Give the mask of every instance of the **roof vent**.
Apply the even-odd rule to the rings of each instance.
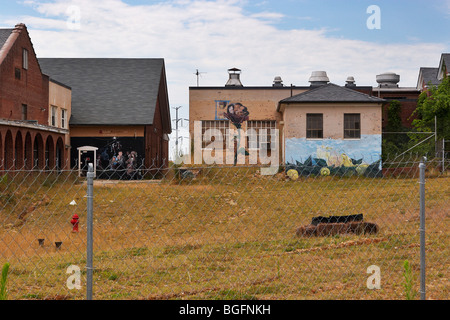
[[[345,87],[353,87],[357,86],[355,84],[355,80],[353,76],[348,76],[346,82]]]
[[[311,86],[318,86],[327,84],[329,81],[329,77],[328,79],[326,71],[313,71],[310,78],[309,79],[310,84],[311,82]]]
[[[276,76],[274,79],[273,83],[273,87],[283,87],[283,83],[281,82],[283,82],[280,76]]]
[[[243,86],[240,80],[240,74],[241,70],[237,68],[230,68],[232,69],[228,69],[229,77],[229,78],[225,86]]]
[[[379,87],[392,88],[398,87],[398,83],[400,80],[400,75],[390,72],[387,72],[376,76],[376,80],[379,85]]]

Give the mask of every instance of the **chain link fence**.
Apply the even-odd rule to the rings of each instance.
[[[288,299],[421,299],[449,299],[449,244],[450,186],[449,163],[439,159],[426,161],[424,184],[420,183],[419,164],[423,159],[416,156],[403,157],[392,162],[384,161],[382,171],[372,174],[363,174],[354,168],[339,172],[321,172],[311,167],[284,167],[268,175],[266,168],[255,166],[172,166],[162,169],[140,170],[139,178],[126,175],[113,179],[102,179],[101,172],[97,172],[91,186],[92,196],[88,194],[88,178],[76,170],[18,170],[2,172],[0,184],[0,263],[10,265],[5,286],[7,299],[159,299]],[[421,203],[420,189],[423,184],[425,197]],[[421,226],[421,207],[426,218]],[[421,251],[421,234],[424,247],[426,251]],[[88,221],[90,207],[92,221]]]

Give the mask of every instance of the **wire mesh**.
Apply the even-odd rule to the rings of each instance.
[[[139,175],[105,175],[97,171],[93,189],[93,298],[98,300],[127,299],[419,299],[420,273],[419,164],[422,158],[413,155],[390,162],[384,160],[381,171],[375,175],[362,174],[356,170],[322,173],[313,167],[282,167],[274,174],[266,175],[263,166],[189,166],[171,165],[167,168],[139,168]],[[2,172],[0,184],[0,264],[10,263],[7,281],[7,299],[86,299],[87,182],[84,175],[74,170],[11,170]],[[426,161],[426,299],[447,299],[449,295],[449,213],[450,186],[449,163],[437,159]],[[77,233],[71,221],[75,213],[79,216]]]

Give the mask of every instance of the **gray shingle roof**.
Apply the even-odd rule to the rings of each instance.
[[[440,81],[437,78],[439,68],[425,67],[421,67],[419,70],[419,77],[420,79],[420,74],[422,75],[422,79],[426,86],[427,85],[430,83],[433,85],[439,85]],[[418,83],[418,87],[420,85],[422,85]]]
[[[8,38],[11,34],[11,32],[15,29],[0,29],[0,49],[2,48]]]
[[[443,52],[442,57],[447,67],[448,69],[450,65],[450,53],[444,53]]]
[[[335,84],[330,83],[322,85],[307,91],[282,100],[281,99],[280,103],[307,102],[357,102],[380,103],[385,102],[385,100],[359,92],[355,90],[344,87],[339,86]]]
[[[72,113],[70,121],[70,125],[152,125],[159,91],[163,73],[164,59],[92,58],[40,58],[39,61],[42,71],[51,78],[72,88]]]
[[[443,64],[445,64],[448,73],[450,69],[450,53],[443,53],[442,52],[440,61],[439,66],[438,77],[441,78],[442,78],[443,74],[440,74],[439,72],[443,72],[443,70],[440,70],[443,68]]]

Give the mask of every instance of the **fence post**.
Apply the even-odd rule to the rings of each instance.
[[[426,272],[425,267],[425,171],[426,167],[425,163],[426,159],[425,159],[419,164],[420,178],[420,227],[419,232],[420,230],[420,294],[421,300],[425,300],[425,294],[426,290],[425,285],[425,276]]]
[[[88,166],[87,179],[87,263],[86,267],[87,271],[87,287],[86,300],[92,300],[93,276],[93,183],[94,177],[93,164],[89,162]]]

